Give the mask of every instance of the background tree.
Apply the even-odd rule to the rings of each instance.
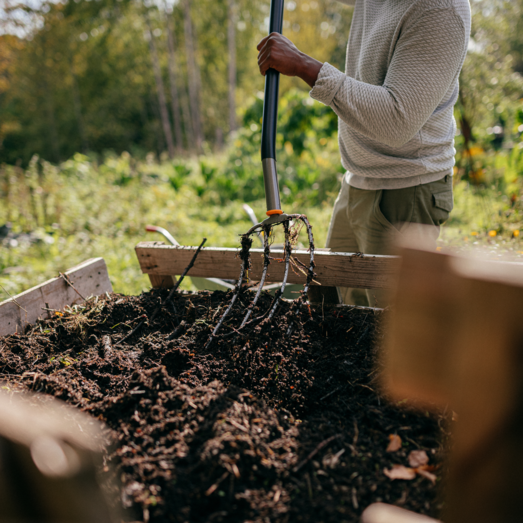
[[[68,158],[78,151],[95,153],[128,151],[142,156],[151,151],[159,155],[167,151],[172,156],[202,152],[204,144],[212,148],[242,120],[244,112],[263,91],[264,79],[258,73],[256,44],[266,35],[270,0],[175,0],[167,5],[136,0],[65,0],[59,3],[44,0],[35,8],[10,0],[4,2],[0,33],[0,162],[27,164],[34,153],[55,163]],[[523,96],[521,73],[523,69],[523,0],[478,0],[472,2],[473,20],[471,47],[463,69],[457,119],[463,135],[457,146],[470,148],[472,143],[495,147],[509,139],[518,121],[518,99]],[[331,0],[286,0],[283,32],[304,51],[343,70],[352,9]],[[307,91],[308,87],[300,79],[283,77],[281,83],[282,94],[294,89]],[[152,39],[143,38],[149,31],[143,15],[145,9],[148,14]],[[500,127],[504,130],[502,138],[496,134]]]

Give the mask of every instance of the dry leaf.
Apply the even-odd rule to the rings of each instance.
[[[436,483],[436,479],[437,479],[436,475],[430,472],[424,468],[422,467],[418,467],[420,468],[415,469],[416,473],[428,479],[434,484]]]
[[[411,468],[406,467],[402,465],[393,465],[391,469],[384,469],[383,472],[389,479],[393,480],[397,479],[404,480],[411,480],[415,478],[416,472]]]
[[[395,434],[391,434],[390,433],[389,438],[390,441],[386,450],[388,452],[394,452],[398,451],[401,447],[402,445],[402,441],[399,435]]]
[[[422,466],[428,464],[429,459],[428,456],[424,450],[414,450],[409,453],[408,458],[409,465],[413,468],[421,467]]]

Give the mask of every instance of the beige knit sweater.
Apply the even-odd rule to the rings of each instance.
[[[458,97],[458,77],[466,54],[470,33],[470,8],[468,0],[356,0],[347,51],[345,73],[325,62],[310,94],[312,98],[332,107],[339,117],[339,141],[342,163],[347,172],[349,185],[362,189],[391,189],[408,187],[437,180],[450,173],[454,164],[454,138],[456,127],[453,115],[453,107]]]

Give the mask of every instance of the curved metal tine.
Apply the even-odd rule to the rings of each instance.
[[[290,244],[289,224],[290,220],[283,222],[285,234],[285,266],[284,275],[280,289],[277,292],[269,315],[267,320],[271,320],[279,304],[279,302],[286,286],[288,275],[290,263],[290,259],[292,248]]]
[[[315,248],[313,235],[312,232],[312,227],[308,221],[307,217],[304,215],[302,215],[297,218],[305,224],[308,235],[309,242],[310,258],[310,262],[306,281],[303,292],[306,294],[312,280],[314,276],[314,269],[315,265],[314,258],[314,252]]]
[[[244,203],[242,207],[246,213],[249,217],[253,225],[257,226],[259,223],[253,209],[248,204]],[[263,247],[264,243],[261,233],[258,231],[256,231],[257,236]]]
[[[246,255],[243,260],[239,278],[236,287],[236,289],[232,297],[229,305],[223,314],[215,328],[209,338],[205,346],[205,349],[209,347],[228,314],[231,310],[235,302],[241,291],[242,284],[244,276],[249,264],[250,258],[249,249],[252,244],[252,240],[245,235],[242,239],[242,250],[246,247]],[[248,241],[250,245],[246,246],[243,245],[244,241]]]
[[[303,289],[301,297],[296,300],[293,305],[293,309],[295,307],[297,313],[300,309],[302,304],[302,299],[308,292],[309,287],[314,275],[314,269],[315,265],[314,258],[314,249],[315,249],[313,236],[312,231],[312,227],[308,221],[307,217],[304,215],[295,216],[295,218],[302,221],[305,225],[307,230],[309,242],[310,258],[310,262],[306,282]],[[287,337],[291,334],[293,330],[293,324],[292,321],[288,328],[287,333]]]
[[[264,266],[262,274],[256,294],[252,303],[249,305],[248,310],[238,330],[240,330],[244,327],[252,313],[257,302],[261,294],[266,277],[269,264],[270,264],[269,238],[270,234],[270,227],[265,227],[264,230],[263,240],[264,250]]]

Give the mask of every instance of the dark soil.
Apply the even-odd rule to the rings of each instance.
[[[53,395],[104,421],[114,444],[107,450],[107,459],[122,482],[121,499],[130,519],[158,522],[357,522],[364,507],[379,500],[437,517],[439,510],[435,485],[421,476],[412,481],[390,480],[382,471],[396,463],[406,465],[409,450],[426,449],[431,464],[438,466],[442,459],[440,419],[389,403],[378,394],[375,382],[377,347],[381,338],[379,321],[383,313],[359,309],[304,310],[291,316],[298,326],[290,337],[286,337],[289,304],[285,302],[271,325],[259,326],[250,338],[233,337],[216,340],[207,350],[205,344],[229,297],[222,293],[177,294],[154,319],[121,344],[117,345],[145,316],[149,317],[167,295],[167,291],[152,291],[136,298],[117,295],[90,299],[85,306],[67,310],[41,322],[25,334],[0,338],[0,376],[12,390],[28,390]],[[400,435],[404,446],[396,453],[386,453],[390,433]],[[270,296],[261,298],[260,311],[269,306]],[[250,297],[245,296],[243,312]]]

